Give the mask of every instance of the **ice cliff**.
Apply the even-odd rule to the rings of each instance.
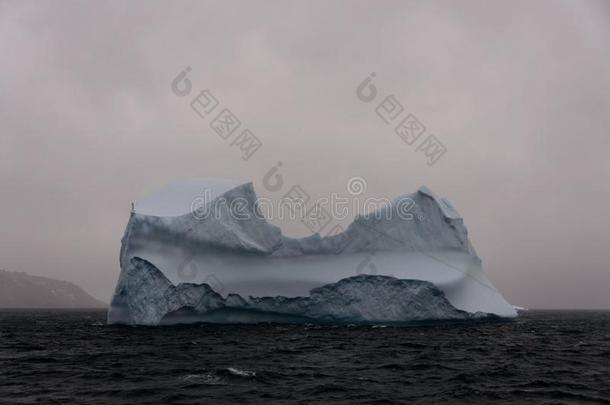
[[[365,323],[394,323],[433,320],[464,320],[480,318],[489,315],[481,313],[472,314],[457,309],[448,302],[443,293],[430,282],[419,280],[400,280],[393,277],[376,275],[358,275],[313,289],[308,297],[242,297],[237,294],[229,294],[226,299],[207,284],[181,283],[175,287],[155,266],[143,259],[134,256],[127,267],[114,298],[115,308],[129,308],[124,314],[119,311],[112,312],[120,321],[133,324],[156,325],[165,321],[252,322],[263,320],[288,320],[296,322]]]
[[[425,187],[413,193],[398,198],[375,215],[360,216],[341,234],[323,237],[317,234],[301,239],[285,237],[277,227],[268,223],[258,210],[256,194],[251,183],[241,184],[211,179],[211,181],[176,183],[158,195],[137,203],[135,211],[131,213],[122,242],[120,257],[121,272],[108,314],[108,323],[145,324],[149,325],[196,320],[213,322],[302,321],[365,323],[480,318],[483,314],[502,317],[516,317],[515,310],[490,283],[481,268],[481,262],[470,242],[462,218],[446,199],[438,197]],[[211,198],[205,203],[210,207],[221,198],[226,203],[215,206],[214,214],[203,218],[193,215],[191,201],[206,190]],[[412,216],[387,215],[398,209],[402,197],[406,197],[414,202]],[[229,207],[237,200],[243,203],[239,216],[234,215]]]

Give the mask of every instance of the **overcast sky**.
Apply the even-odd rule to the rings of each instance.
[[[180,2],[0,1],[0,268],[73,281],[108,303],[119,272],[118,253],[131,202],[173,180],[213,176],[253,182],[260,196],[277,197],[262,186],[261,179],[278,161],[286,183],[298,183],[314,197],[344,192],[347,180],[357,175],[368,182],[365,196],[390,197],[414,191],[422,184],[449,198],[461,213],[489,278],[512,304],[540,308],[610,308],[610,162],[610,3],[602,1],[458,1],[432,2],[374,1]],[[171,81],[189,65],[193,92],[208,89],[264,143],[249,160],[242,160],[239,149],[219,137],[189,106],[190,97],[180,97],[171,92]],[[377,103],[391,94],[448,149],[433,167],[415,147],[406,144],[374,113]],[[372,104],[356,98],[356,87],[373,71],[378,95]],[[287,234],[301,236],[309,233],[300,223],[280,224]]]

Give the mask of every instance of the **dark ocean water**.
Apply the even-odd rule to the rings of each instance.
[[[494,403],[610,403],[610,312],[586,311],[530,311],[514,322],[394,327],[287,325],[215,325],[203,324],[154,328],[106,326],[104,311],[6,311],[0,311],[0,403],[89,404],[181,403],[188,404],[259,403],[453,403],[483,404]]]

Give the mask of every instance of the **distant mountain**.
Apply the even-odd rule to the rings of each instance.
[[[0,270],[0,308],[105,308],[107,304],[95,299],[84,291],[81,287],[69,282],[44,277],[32,276],[22,272],[12,272]]]

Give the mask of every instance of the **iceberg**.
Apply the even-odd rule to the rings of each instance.
[[[108,324],[153,325],[190,322],[311,322],[334,323],[402,323],[439,320],[460,320],[514,317],[518,314],[486,277],[479,258],[468,238],[463,219],[447,199],[439,197],[425,186],[414,193],[402,195],[372,214],[359,216],[343,232],[326,236],[316,234],[302,238],[288,238],[261,214],[253,184],[217,179],[173,183],[156,193],[137,202],[130,215],[122,241],[119,260],[121,270],[108,313]],[[203,192],[207,197],[198,208],[214,215],[197,215],[192,204]],[[414,202],[409,215],[398,215],[404,199]],[[236,205],[241,208],[238,216],[231,208]]]

